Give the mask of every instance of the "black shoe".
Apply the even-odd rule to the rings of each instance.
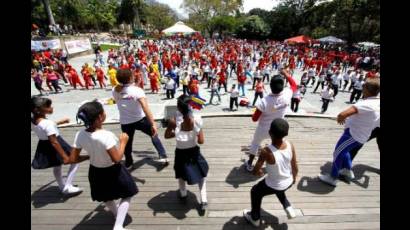
[[[178,195],[177,194],[179,201],[180,199],[180,202],[185,204],[187,201],[187,196],[189,195],[183,196],[181,195],[180,191],[177,191]]]
[[[131,161],[126,161],[125,163],[125,167],[128,169],[132,169],[133,163],[132,159]]]
[[[205,216],[208,208],[208,203],[206,202],[202,202],[204,203],[201,203],[199,211],[199,215],[201,216]]]

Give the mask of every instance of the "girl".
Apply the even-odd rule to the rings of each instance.
[[[317,84],[313,92],[314,93],[316,93],[317,90],[318,88],[320,84],[323,91],[325,81],[326,73],[323,69],[322,69],[320,73],[319,72],[318,80]]]
[[[113,65],[109,65],[109,67],[108,74],[110,79],[110,83],[113,88],[117,85],[118,85],[118,80],[117,82],[116,76],[117,72]]]
[[[266,93],[266,90],[265,90],[263,82],[262,83],[261,79],[257,79],[257,82],[255,91],[255,95],[253,103],[253,105],[254,107],[257,100],[258,96],[261,98],[263,98],[263,94],[264,90]]]
[[[59,90],[62,91],[62,89],[58,84],[58,79],[57,75],[54,71],[53,69],[49,68],[47,72],[47,81],[52,84],[53,87],[55,91],[55,93],[58,93]]]
[[[158,136],[156,124],[147,102],[144,91],[140,88],[131,83],[133,83],[132,74],[130,70],[126,69],[124,70],[119,70],[117,74],[117,80],[121,85],[116,86],[113,91],[113,97],[117,103],[118,110],[119,110],[121,129],[123,132],[127,133],[129,137],[129,141],[126,146],[124,154],[125,156],[125,165],[127,168],[131,167],[133,163],[132,152],[132,146],[135,130],[139,130],[151,137],[151,140],[159,155],[159,161],[168,166],[168,160],[165,149],[162,144]]]
[[[88,91],[90,85],[91,87],[92,85],[93,89],[95,88],[92,82],[91,81],[91,74],[89,72],[88,68],[84,65],[81,71],[81,73],[83,77],[85,83],[85,87]]]
[[[296,113],[297,113],[299,104],[303,97],[304,93],[306,90],[304,86],[303,85],[299,85],[297,89],[293,94],[291,101],[291,110]]]
[[[188,87],[188,83],[190,80],[188,73],[188,71],[183,71],[183,76],[181,80],[181,83],[183,87],[183,94],[186,95],[190,94],[189,91]]]
[[[230,111],[233,111],[233,105],[235,102],[236,110],[238,110],[238,102],[239,92],[236,88],[236,86],[237,85],[233,84],[231,90],[229,91],[230,93]]]
[[[156,73],[152,71],[149,74],[149,75],[151,90],[152,93],[158,93],[159,90],[158,85],[158,78],[157,73]]]
[[[97,67],[96,70],[97,79],[101,88],[102,90],[102,88],[106,88],[106,85],[104,81],[105,76],[104,72],[101,67]]]
[[[208,206],[206,188],[206,178],[209,168],[208,164],[200,152],[200,148],[198,144],[204,144],[204,136],[202,128],[203,123],[201,117],[196,115],[193,115],[189,105],[190,101],[190,96],[182,95],[178,98],[177,105],[178,110],[175,118],[171,119],[165,132],[165,139],[176,137],[176,145],[174,165],[175,175],[179,183],[180,199],[185,200],[187,196],[187,192],[185,182],[189,185],[198,184],[199,186],[200,194],[201,210],[205,212]]]
[[[84,86],[80,79],[80,78],[77,72],[74,68],[70,66],[68,71],[71,77],[72,83],[75,90],[76,88],[77,83],[82,87],[84,88]]]
[[[326,112],[328,107],[328,105],[330,101],[333,97],[334,93],[333,88],[330,83],[322,90],[321,95],[323,104],[322,105],[322,110],[321,112],[322,114]]]
[[[41,76],[41,75],[36,69],[32,69],[31,76],[34,82],[34,84],[36,88],[40,93],[40,97],[41,96],[43,95],[42,91],[46,91],[42,88],[42,81],[43,83]]]
[[[78,168],[78,164],[71,164],[66,177],[65,182],[62,173],[62,164],[69,164],[69,155],[71,150],[71,146],[65,142],[63,138],[59,134],[57,127],[60,124],[68,123],[70,119],[64,119],[56,123],[46,118],[47,115],[53,113],[52,101],[48,98],[36,97],[31,97],[31,110],[32,116],[31,125],[31,129],[35,132],[39,139],[32,165],[33,169],[43,169],[53,167],[53,172],[61,192],[66,195],[71,194],[77,194],[82,192],[82,189],[73,186],[72,183],[76,172]]]
[[[238,75],[238,90],[242,89],[241,92],[242,90],[242,95],[240,96],[245,97],[245,87],[246,77],[244,73],[242,73]]]
[[[264,174],[261,169],[264,163],[266,162],[266,167],[267,177],[251,188],[251,210],[243,210],[243,215],[245,219],[255,227],[259,227],[260,223],[260,210],[263,197],[275,193],[286,212],[289,219],[296,217],[295,211],[287,199],[285,192],[296,182],[296,178],[298,173],[298,169],[295,150],[293,144],[283,138],[288,135],[289,125],[287,121],[281,118],[277,118],[270,124],[269,135],[273,143],[262,149],[258,160],[252,173],[261,177]]]
[[[212,80],[211,87],[211,95],[209,103],[210,105],[212,104],[212,100],[214,96],[215,93],[218,97],[218,101],[220,105],[221,101],[221,98],[219,94],[219,92],[217,86],[217,81],[214,77]]]
[[[127,134],[122,133],[119,138],[119,148],[116,147],[118,140],[112,132],[103,129],[102,125],[106,117],[103,107],[99,102],[94,101],[86,103],[80,107],[77,114],[77,118],[83,120],[86,129],[77,132],[74,142],[74,147],[70,156],[70,162],[77,162],[86,157],[90,160],[90,164],[88,176],[90,187],[92,200],[106,203],[105,204],[116,218],[113,230],[124,230],[123,225],[131,201],[131,197],[138,193],[138,189],[133,179],[129,173],[120,162],[124,154],[125,147],[128,140]],[[78,156],[84,147],[89,156]],[[114,200],[122,198],[118,205]]]

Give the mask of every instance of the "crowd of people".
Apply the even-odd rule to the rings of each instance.
[[[102,105],[98,101],[87,102],[78,109],[77,118],[83,121],[85,128],[77,133],[72,147],[61,138],[55,123],[47,119],[47,115],[53,112],[50,99],[42,97],[33,97],[31,106],[32,118],[32,128],[40,139],[32,166],[37,169],[54,167],[54,174],[62,192],[70,194],[82,192],[71,183],[80,161],[90,160],[89,179],[92,199],[104,203],[116,218],[114,229],[123,229],[123,223],[133,196],[139,192],[128,170],[133,166],[132,145],[135,130],[139,130],[149,136],[159,156],[158,160],[166,166],[169,162],[166,151],[161,142],[144,90],[149,90],[154,94],[160,93],[162,86],[168,100],[176,97],[176,91],[182,84],[182,93],[176,98],[178,111],[168,123],[164,138],[176,138],[174,165],[175,176],[179,185],[179,199],[186,200],[187,194],[186,184],[199,186],[201,210],[206,211],[208,204],[206,188],[206,179],[209,169],[208,163],[202,154],[199,145],[204,143],[205,136],[201,117],[193,111],[191,104],[194,99],[203,97],[206,92],[200,90],[199,84],[204,84],[211,90],[210,105],[215,94],[220,99],[221,88],[230,95],[230,109],[237,108],[246,97],[244,88],[248,87],[255,91],[253,103],[255,110],[251,119],[258,124],[251,142],[249,159],[245,163],[246,170],[256,175],[263,176],[262,166],[266,163],[266,177],[251,188],[251,210],[243,210],[244,218],[254,226],[260,226],[260,211],[262,199],[265,195],[276,194],[289,218],[296,218],[296,213],[284,194],[296,181],[298,174],[295,146],[285,138],[290,128],[284,116],[288,107],[297,112],[300,101],[310,85],[315,93],[321,87],[322,113],[326,112],[329,102],[335,99],[339,91],[352,91],[350,102],[354,104],[338,115],[337,122],[345,125],[345,130],[334,149],[331,175],[319,175],[319,180],[335,187],[340,175],[350,179],[354,178],[351,162],[359,150],[369,139],[378,138],[380,129],[379,68],[378,53],[349,53],[337,50],[328,50],[305,46],[292,46],[281,42],[267,41],[262,42],[231,39],[220,41],[195,37],[191,39],[174,38],[156,41],[147,41],[139,45],[130,41],[118,50],[110,50],[106,62],[96,55],[95,64],[82,66],[83,85],[76,71],[62,57],[61,51],[52,54],[48,51],[32,54],[38,63],[33,68],[33,79],[41,94],[44,90],[38,81],[45,78],[50,91],[52,86],[57,94],[60,90],[57,79],[68,82],[75,90],[77,82],[87,89],[96,86],[95,75],[102,89],[106,87],[104,66],[108,65],[108,74],[113,96],[118,108],[122,133],[119,138],[120,146],[116,147],[118,140],[113,133],[102,128],[106,116]],[[61,172],[61,164],[71,164],[68,176],[64,182]],[[271,139],[271,144],[264,148],[259,147],[264,139]],[[303,72],[299,83],[293,76],[296,70]],[[83,148],[89,156],[79,155]],[[121,199],[119,203],[115,204],[115,199]],[[125,155],[125,163],[120,162]],[[258,161],[253,165],[255,157]]]

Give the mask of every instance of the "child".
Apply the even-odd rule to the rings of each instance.
[[[186,95],[190,94],[189,91],[188,86],[189,80],[190,82],[189,76],[187,71],[184,71],[183,74],[181,81],[181,83],[183,87],[183,94]]]
[[[323,105],[322,103],[322,108],[321,112],[322,114],[326,112],[327,111],[328,105],[330,101],[333,97],[334,93],[333,88],[330,84],[330,81],[329,84],[322,90],[321,94]]]
[[[203,123],[201,117],[193,114],[189,105],[190,101],[190,97],[182,94],[178,99],[177,106],[178,110],[175,118],[171,119],[165,132],[165,139],[176,137],[176,143],[175,158],[174,162],[175,178],[177,178],[179,183],[180,198],[184,201],[187,197],[187,192],[185,182],[189,185],[198,184],[199,186],[200,194],[201,210],[205,212],[208,206],[206,187],[206,178],[209,168],[208,164],[200,152],[200,148],[198,144],[204,144],[204,136],[202,128]]]
[[[117,71],[117,79],[120,85],[113,89],[113,97],[116,102],[119,111],[121,128],[122,131],[128,134],[129,140],[126,146],[124,154],[125,156],[125,165],[128,169],[133,165],[132,150],[133,139],[135,130],[139,130],[150,136],[153,144],[159,155],[159,161],[168,166],[168,161],[166,152],[158,136],[156,124],[146,99],[144,91],[140,88],[131,83],[133,83],[131,70],[125,69]]]
[[[156,72],[151,71],[149,74],[149,78],[150,82],[151,92],[156,94],[156,92],[157,94],[159,90],[158,83],[158,76]]]
[[[239,92],[236,88],[236,86],[237,85],[233,84],[231,90],[228,92],[232,93],[230,95],[230,111],[233,111],[233,105],[235,102],[236,110],[238,110],[238,102]]]
[[[104,72],[101,67],[98,66],[96,69],[97,80],[98,80],[101,90],[102,88],[106,88],[106,83],[105,85],[104,78],[105,76]]]
[[[311,87],[312,86],[313,86],[316,80],[315,81],[315,77],[316,71],[315,73],[315,68],[312,67],[308,69],[308,73],[307,75],[308,79],[306,83],[306,85],[308,85],[310,81],[311,79],[312,81]]]
[[[76,172],[79,166],[78,164],[71,164],[66,177],[65,182],[62,173],[62,164],[69,164],[69,158],[71,147],[59,134],[59,131],[56,125],[68,123],[70,119],[64,119],[56,123],[46,118],[47,115],[53,113],[52,101],[48,98],[36,97],[31,97],[31,110],[32,116],[31,125],[31,129],[35,132],[39,139],[32,165],[33,169],[43,169],[53,167],[53,172],[61,192],[66,195],[73,194],[77,194],[82,192],[82,189],[73,186],[72,183]]]
[[[61,92],[62,90],[62,89],[58,84],[58,79],[57,75],[53,69],[51,68],[49,68],[47,74],[47,81],[51,83],[55,91],[55,93]]]
[[[118,140],[112,132],[103,129],[102,125],[106,117],[103,107],[99,102],[94,101],[92,102],[87,102],[78,109],[77,117],[83,121],[86,129],[77,132],[74,141],[74,147],[71,153],[70,162],[77,162],[86,156],[79,156],[82,149],[85,149],[89,156],[86,157],[90,159],[90,164],[88,178],[90,185],[91,195],[92,201],[104,202],[116,219],[113,230],[124,230],[123,224],[128,211],[132,196],[138,193],[138,189],[133,179],[129,173],[120,162],[124,154],[125,147],[128,140],[127,134],[122,133],[119,138],[119,149],[117,145]],[[114,200],[122,198],[118,205]]]
[[[238,76],[238,90],[243,89],[241,90],[242,92],[242,93],[241,97],[245,97],[245,87],[246,77],[244,73],[240,73]]]
[[[42,91],[46,91],[42,88],[42,82],[43,82],[41,77],[41,73],[38,72],[37,69],[32,69],[31,76],[34,82],[34,84],[36,88],[40,93],[40,97],[41,96],[43,95]]]
[[[306,90],[306,89],[303,85],[299,85],[297,88],[297,89],[293,94],[291,101],[291,110],[296,113],[297,113],[298,109],[298,106],[303,97],[304,93]]]
[[[313,92],[314,93],[316,93],[317,90],[318,88],[320,84],[323,91],[325,81],[326,73],[324,69],[322,69],[319,74],[318,78],[318,82]]]
[[[110,79],[110,83],[113,89],[116,85],[118,85],[118,80],[117,82],[116,76],[117,72],[113,65],[109,65],[109,67],[108,74]]]
[[[275,118],[284,118],[286,110],[290,104],[292,95],[294,91],[296,91],[297,86],[295,81],[291,75],[284,69],[282,69],[281,72],[286,78],[290,85],[291,89],[287,88],[284,88],[284,81],[282,76],[278,75],[273,76],[270,82],[270,86],[272,93],[264,97],[261,101],[256,107],[256,110],[251,118],[255,122],[259,120],[258,125],[255,131],[252,142],[250,147],[250,151],[249,160],[245,162],[245,167],[250,173],[253,169],[252,163],[254,158],[258,151],[259,146],[264,139],[269,138],[269,126]]]
[[[266,90],[265,90],[263,82],[262,83],[261,79],[257,79],[257,84],[256,84],[254,100],[252,105],[255,106],[255,104],[257,100],[258,96],[262,99],[263,98],[263,94],[264,90],[266,93]]]
[[[251,188],[251,211],[244,209],[243,214],[244,218],[255,227],[259,227],[260,223],[260,213],[262,198],[275,193],[286,212],[289,219],[296,217],[295,211],[287,199],[285,192],[296,182],[296,178],[298,173],[298,169],[295,150],[293,144],[283,138],[288,135],[289,125],[287,121],[281,118],[277,118],[270,124],[269,134],[272,140],[272,144],[262,149],[258,160],[253,171],[254,175],[263,176],[262,167],[266,160],[266,167],[267,177]]]
[[[211,95],[209,103],[210,105],[212,104],[212,100],[214,96],[215,93],[218,97],[218,102],[221,103],[221,98],[219,94],[219,91],[217,87],[217,81],[214,77],[212,80],[211,87]]]
[[[76,70],[71,66],[68,69],[68,73],[70,74],[72,82],[74,88],[75,90],[78,83],[81,87],[85,88],[84,87],[84,86],[80,79],[80,78]]]
[[[308,80],[307,73],[308,72],[304,72],[301,77],[301,81],[300,85],[302,85],[306,87],[307,87]]]
[[[363,86],[363,85],[365,82],[363,80],[363,75],[360,75],[358,79],[355,82],[353,86],[353,90],[350,97],[350,102],[352,105],[355,99],[356,103],[360,98],[362,94]]]
[[[91,81],[91,74],[90,74],[88,69],[87,66],[84,65],[81,71],[81,73],[83,77],[85,83],[85,87],[88,91],[90,85],[91,86],[92,86],[94,90],[95,87]]]
[[[339,173],[353,180],[354,176],[352,169],[352,162],[350,154],[350,151],[361,146],[368,141],[369,137],[371,136],[372,130],[380,124],[380,100],[377,96],[380,90],[380,83],[378,79],[369,79],[363,86],[363,99],[354,105],[337,115],[337,122],[342,125],[345,124],[345,128],[344,132],[336,145],[333,155],[333,161],[331,173],[330,175],[320,174],[319,179],[323,182],[332,186],[336,186]]]
[[[227,81],[225,73],[225,71],[221,68],[220,72],[217,74],[219,78],[218,83],[219,83],[218,90],[219,92],[222,85],[223,86],[225,90],[225,94],[227,91]]]
[[[169,99],[174,98],[175,90],[175,82],[171,77],[170,75],[167,75],[167,81],[165,85],[167,99]]]

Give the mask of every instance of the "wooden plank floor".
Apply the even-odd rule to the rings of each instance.
[[[186,205],[179,203],[177,196],[177,181],[174,177],[173,162],[175,139],[163,140],[164,129],[159,130],[164,145],[172,161],[168,167],[162,169],[151,157],[158,157],[149,138],[137,132],[134,139],[134,169],[132,173],[140,191],[132,200],[125,228],[134,229],[166,230],[223,229],[255,229],[246,223],[241,214],[242,209],[250,207],[250,189],[260,179],[245,172],[242,164],[246,157],[245,152],[252,138],[256,125],[249,117],[204,118],[205,144],[201,147],[202,151],[210,166],[207,183],[209,210],[206,216],[200,216],[197,210],[199,195],[197,186],[187,186],[190,196]],[[263,198],[262,229],[380,229],[380,155],[374,140],[364,146],[355,160],[353,169],[357,179],[349,184],[341,181],[336,188],[322,184],[316,177],[320,171],[330,172],[332,151],[343,130],[334,120],[314,118],[289,118],[290,132],[288,139],[293,142],[297,153],[300,173],[297,183],[287,191],[287,196],[299,216],[289,221],[276,196],[270,196]],[[51,169],[41,170],[31,170],[32,229],[45,230],[83,229],[104,230],[112,229],[114,219],[104,208],[103,204],[91,200],[88,179],[88,162],[82,162],[73,183],[83,188],[85,192],[75,197],[67,198],[59,194]],[[72,144],[75,132],[81,128],[66,128],[60,129],[62,136]],[[104,128],[120,134],[119,125],[108,125]],[[38,139],[32,132],[32,158]],[[64,172],[69,168],[64,165]]]

